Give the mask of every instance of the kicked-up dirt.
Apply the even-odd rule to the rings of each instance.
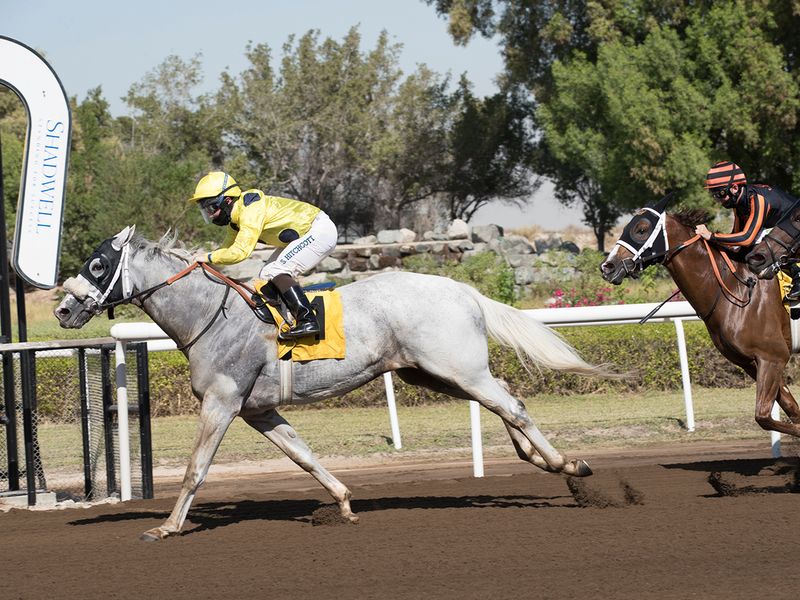
[[[329,507],[331,499],[302,471],[213,477],[199,493],[181,535],[156,543],[140,542],[139,534],[165,520],[174,503],[179,483],[171,480],[157,482],[157,499],[58,511],[13,510],[0,515],[3,560],[0,569],[0,598],[337,598],[578,598],[800,598],[800,583],[795,575],[800,555],[797,524],[800,507],[796,459],[770,460],[767,444],[722,445],[688,445],[583,455],[596,471],[592,477],[580,480],[544,473],[513,459],[487,461],[485,478],[472,479],[469,461],[433,462],[333,468],[334,473],[351,488],[360,524],[343,523]]]

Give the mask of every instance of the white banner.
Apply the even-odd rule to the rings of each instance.
[[[53,288],[57,281],[68,161],[71,131],[71,116],[67,97],[62,85],[52,68],[39,54],[17,41],[0,35],[0,83],[14,91],[22,100],[28,115],[28,127],[17,214],[13,253],[13,266],[16,273],[29,283],[40,288]]]

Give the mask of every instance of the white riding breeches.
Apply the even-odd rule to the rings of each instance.
[[[265,266],[260,270],[259,278],[268,281],[280,274],[287,274],[296,279],[300,275],[310,270],[326,257],[330,255],[335,248],[338,238],[338,233],[335,225],[325,212],[320,212],[314,220],[308,232],[285,247],[276,249]]]

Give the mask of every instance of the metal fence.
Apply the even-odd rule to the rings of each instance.
[[[36,504],[37,493],[54,491],[58,500],[94,501],[119,495],[120,445],[117,410],[113,339],[105,338],[98,340],[0,345],[3,363],[2,391],[7,424],[0,427],[0,495],[27,495],[29,505]],[[130,397],[139,400],[129,404],[132,497],[152,498],[152,460],[150,450],[149,389],[146,348],[143,343],[129,346],[126,358],[131,367],[126,378]]]

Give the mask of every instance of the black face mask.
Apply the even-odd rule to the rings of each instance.
[[[656,203],[640,210],[625,227],[617,243],[626,248],[635,256],[632,260],[634,264],[639,264],[642,269],[663,259],[668,249],[665,229],[662,221],[664,212],[673,195],[672,192]]]
[[[104,295],[111,284],[123,253],[112,246],[113,238],[103,242],[93,253],[80,270],[79,274]],[[111,302],[121,299],[123,295],[122,288],[122,278],[120,277],[113,285],[113,289],[106,295],[105,302]]]
[[[220,207],[218,215],[212,219],[212,223],[219,226],[225,226],[229,224],[231,220],[231,215],[233,206],[233,202],[229,203],[227,201],[223,201]]]

